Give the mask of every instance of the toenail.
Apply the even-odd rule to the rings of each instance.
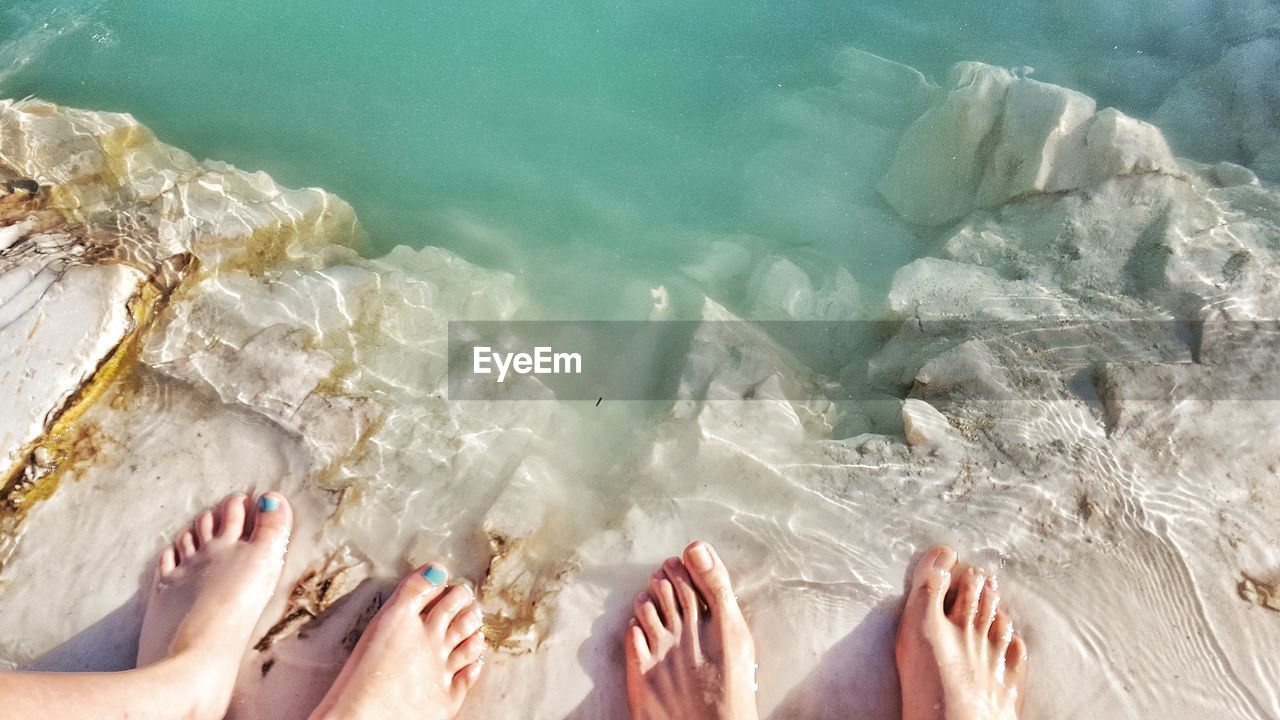
[[[423,571],[422,575],[432,586],[441,586],[447,579],[447,572],[443,569],[434,565],[430,565]]]
[[[702,572],[710,571],[714,565],[713,559],[707,548],[701,544],[697,544],[690,550],[689,554],[691,562],[695,570]]]
[[[937,553],[933,564],[935,568],[944,570],[948,569],[951,563],[951,552],[943,550]]]
[[[258,505],[258,510],[262,512],[269,512],[277,510],[280,505],[279,501],[275,498],[265,495],[264,495],[259,498]]]

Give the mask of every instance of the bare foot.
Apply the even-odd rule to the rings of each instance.
[[[755,699],[755,652],[752,638],[735,598],[726,569],[710,545],[699,541],[685,549],[683,560],[671,557],[651,578],[649,593],[642,593],[635,603],[635,615],[626,634],[626,681],[629,706],[633,717],[639,720],[750,720],[758,717]]]
[[[899,627],[896,650],[901,685],[904,720],[1011,720],[1020,715],[1027,663],[1025,642],[1014,632],[1012,621],[1001,607],[997,581],[978,568],[962,567],[954,578],[958,562],[955,550],[937,546],[925,554],[914,571],[910,593]]]
[[[336,681],[312,716],[312,720],[333,720],[341,718],[448,720],[456,716],[467,694],[480,675],[484,643],[481,612],[474,605],[474,595],[467,585],[446,586],[448,575],[443,566],[431,564],[406,577],[368,625]]]
[[[216,511],[206,511],[197,516],[193,526],[180,532],[172,545],[161,553],[148,600],[140,636],[137,664],[140,668],[164,662],[171,667],[181,667],[185,658],[195,658],[203,667],[203,672],[186,680],[200,707],[195,716],[220,718],[225,713],[242,657],[252,641],[252,632],[279,582],[292,521],[291,509],[281,494],[267,492],[251,512],[249,498],[241,494],[226,499]]]

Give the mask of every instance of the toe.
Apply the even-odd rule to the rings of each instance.
[[[913,576],[912,587],[917,587],[934,578],[940,572],[949,575],[954,572],[959,559],[955,550],[947,546],[938,545],[930,548],[920,559],[915,568]]]
[[[427,611],[425,624],[432,636],[438,638],[442,641],[448,629],[458,615],[474,603],[475,595],[469,585],[459,584],[453,586],[436,602]]]
[[[643,672],[651,662],[651,653],[646,636],[634,617],[626,630],[624,644],[628,670]]]
[[[462,699],[476,683],[480,676],[483,665],[481,661],[477,661],[458,671],[454,676],[451,690],[453,694],[455,702],[461,702]]]
[[[975,627],[980,634],[986,634],[991,628],[996,616],[1000,601],[1000,595],[996,580],[992,577],[988,577],[981,592],[976,619]]]
[[[479,660],[483,654],[485,647],[485,643],[483,635],[476,633],[466,639],[451,652],[446,662],[446,671],[452,674]]]
[[[235,540],[244,538],[245,520],[247,516],[249,499],[247,495],[241,493],[237,493],[225,499],[220,505],[216,533],[219,538],[229,538]]]
[[[685,625],[695,628],[700,608],[698,596],[691,575],[683,563],[678,560],[668,561],[663,570],[675,589],[675,595]]]
[[[673,584],[665,575],[660,574],[650,579],[650,595],[656,599],[665,628],[674,634],[679,633],[682,625],[679,607],[677,603]]]
[[[208,511],[204,511],[198,515],[194,524],[195,535],[199,547],[203,547],[207,545],[214,536],[214,517],[212,513]]]
[[[635,604],[635,616],[645,636],[651,650],[656,650],[659,646],[659,642],[665,635],[665,629],[660,620],[657,609],[649,595],[642,592],[638,597]]]
[[[986,580],[985,575],[978,569],[971,566],[961,572],[960,577],[957,583],[955,601],[951,608],[949,616],[954,623],[962,627],[972,625],[976,616],[982,593]]]
[[[449,627],[445,640],[445,648],[454,648],[462,642],[482,628],[483,622],[482,614],[479,608],[473,604],[466,612],[459,613]]]
[[[252,533],[249,539],[249,543],[266,543],[278,548],[282,553],[287,543],[292,524],[292,512],[289,504],[282,494],[269,492],[260,496],[255,508]]]
[[[995,648],[997,657],[1005,653],[1013,638],[1014,630],[1011,618],[1003,611],[998,611],[988,633],[988,638]]]
[[[943,614],[944,601],[952,584],[952,575],[958,560],[956,552],[951,548],[944,546],[935,546],[926,552],[917,563],[912,576],[912,585],[908,601],[908,607],[914,607],[919,612],[932,611],[939,615]]]
[[[1019,683],[1027,662],[1027,651],[1025,642],[1022,637],[1014,634],[1005,653],[1006,677],[1011,679],[1014,685]]]
[[[387,601],[385,606],[416,615],[420,613],[447,589],[445,584],[449,576],[445,566],[432,563],[419,568],[403,578]]]
[[[684,550],[684,564],[701,596],[713,616],[723,613],[737,613],[738,607],[727,570],[715,551],[709,544],[701,541],[695,541]]]
[[[179,535],[175,542],[175,548],[177,549],[180,563],[194,556],[196,552],[196,548],[194,536],[190,530],[184,530]]]
[[[173,571],[177,565],[177,557],[176,550],[171,546],[165,548],[160,554],[158,561],[158,571],[163,576],[167,575]]]

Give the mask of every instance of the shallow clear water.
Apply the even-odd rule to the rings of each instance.
[[[36,95],[62,104],[130,112],[168,141],[197,155],[265,171],[287,186],[321,186],[352,202],[369,233],[371,255],[396,245],[442,245],[486,265],[521,273],[537,298],[562,317],[643,317],[651,303],[646,288],[666,284],[717,237],[754,236],[758,247],[812,265],[846,265],[864,290],[862,301],[873,316],[891,271],[929,250],[929,240],[905,231],[884,234],[881,203],[871,190],[901,119],[852,122],[847,101],[824,99],[820,91],[839,82],[838,52],[852,46],[917,68],[936,81],[959,59],[1036,68],[1036,77],[1081,89],[1141,117],[1173,81],[1203,61],[1217,22],[1196,8],[1140,8],[1128,14],[1024,2],[833,2],[633,2],[430,2],[393,0],[366,7],[328,1],[181,3],[17,0],[0,9],[0,96]]]

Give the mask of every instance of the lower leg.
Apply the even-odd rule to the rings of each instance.
[[[25,720],[38,717],[48,720],[78,720],[86,718],[145,720],[166,720],[215,717],[205,707],[200,695],[191,690],[200,686],[207,669],[195,652],[169,658],[137,670],[105,673],[66,673],[22,672],[0,673],[0,720]]]

